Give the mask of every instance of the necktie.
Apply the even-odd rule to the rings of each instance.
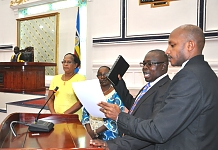
[[[15,56],[14,61],[17,62],[18,54],[15,54],[14,58]]]
[[[134,103],[131,108],[129,112],[129,114],[132,114],[133,111],[138,102],[141,98],[147,91],[150,86],[150,82],[148,82],[144,87],[142,91],[140,93],[136,98]]]

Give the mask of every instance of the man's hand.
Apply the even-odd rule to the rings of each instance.
[[[119,73],[118,75],[118,79],[121,80],[122,78]]]
[[[104,148],[104,150],[109,150],[109,149],[106,142],[102,140],[96,140],[98,139],[94,140],[90,140],[90,145],[92,145],[100,148]]]
[[[97,105],[101,107],[100,110],[101,111],[105,114],[106,117],[112,119],[112,120],[116,120],[118,116],[121,111],[118,105],[114,104],[111,104],[106,102],[102,102]]]

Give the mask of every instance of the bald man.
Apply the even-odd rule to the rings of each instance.
[[[137,145],[141,144],[142,149],[144,140],[144,148],[151,143],[155,143],[155,150],[218,150],[218,81],[217,76],[205,60],[202,54],[205,42],[205,38],[202,30],[198,26],[187,24],[189,25],[183,25],[172,31],[169,37],[166,53],[172,66],[181,66],[180,70],[173,78],[167,92],[167,96],[164,101],[164,105],[154,117],[146,120],[121,112],[115,105],[111,106],[103,102],[98,105],[102,107],[100,111],[104,112],[106,117],[117,120],[118,130],[139,140],[136,144]],[[120,150],[121,145],[119,143],[109,142],[103,144],[93,141],[94,145],[102,145],[102,146],[112,150]],[[128,147],[128,140],[125,150],[136,149]]]

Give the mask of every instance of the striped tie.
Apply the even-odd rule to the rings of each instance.
[[[146,93],[150,86],[150,82],[148,82],[144,87],[142,91],[140,93],[136,98],[134,103],[129,111],[129,114],[132,114],[133,111],[138,102],[145,93]]]

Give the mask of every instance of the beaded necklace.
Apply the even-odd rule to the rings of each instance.
[[[111,89],[112,86],[110,86],[107,90],[103,91],[103,95],[104,94]]]

